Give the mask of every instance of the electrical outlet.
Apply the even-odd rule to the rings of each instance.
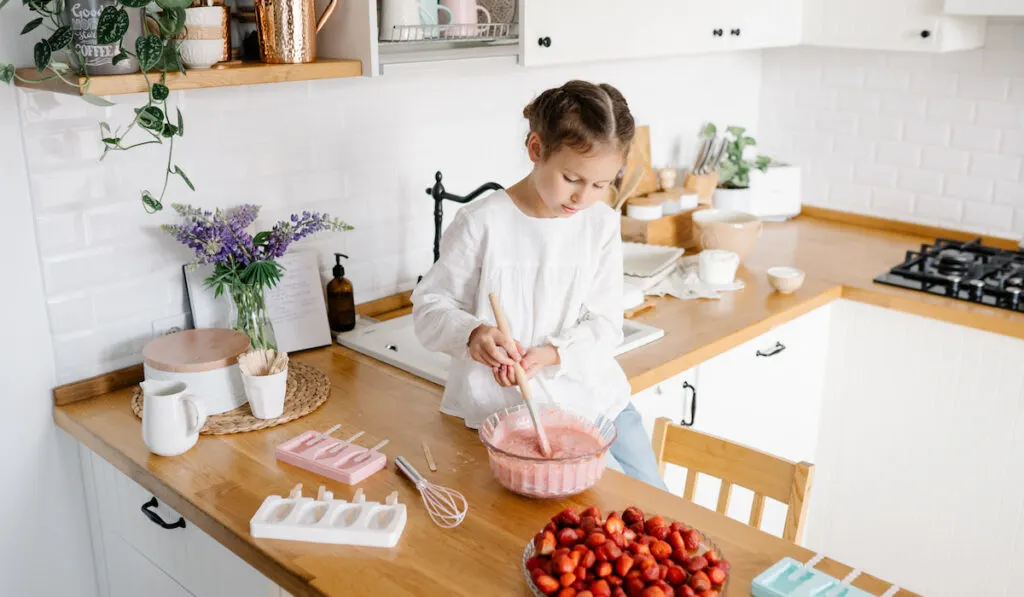
[[[175,315],[165,317],[158,319],[152,321],[152,337],[157,337],[191,328],[190,313],[180,313]]]

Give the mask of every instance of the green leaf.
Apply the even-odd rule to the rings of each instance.
[[[42,24],[44,18],[40,17],[28,22],[23,28],[21,32],[21,35],[27,34],[35,29]]]
[[[102,140],[105,145],[109,147],[116,148],[122,139],[115,137],[106,137],[102,139]]]
[[[142,202],[146,211],[151,214],[163,209],[162,203],[151,195],[149,192],[144,190],[142,193]]]
[[[163,42],[159,36],[153,35],[146,35],[138,37],[135,44],[136,53],[141,67],[143,71],[147,71],[158,63],[163,53]]]
[[[150,90],[151,96],[154,101],[162,101],[166,100],[169,95],[169,89],[166,85],[159,83],[154,83]]]
[[[172,124],[168,123],[164,123],[161,131],[161,135],[165,138],[171,138],[176,134],[177,130],[176,126]]]
[[[145,106],[147,107],[135,109],[138,116],[138,121],[141,126],[146,129],[160,132],[163,128],[163,111],[159,108],[155,106]]]
[[[0,9],[1,9],[7,4],[9,0],[0,0]]]
[[[119,3],[124,6],[130,8],[142,8],[148,5],[151,0],[119,0]]]
[[[743,127],[735,126],[728,126],[727,129],[727,133],[732,134],[735,138],[739,139],[743,134],[747,130]]]
[[[80,96],[86,102],[99,107],[108,107],[116,105],[109,101],[104,98],[88,93],[84,93]]]
[[[168,72],[180,71],[184,73],[184,69],[180,61],[176,40],[169,40],[167,44],[163,47],[161,58],[157,66],[157,70]]]
[[[173,38],[184,29],[186,21],[185,8],[175,8],[165,9],[157,16],[157,21],[161,34],[164,39],[169,39]]]
[[[15,73],[15,67],[11,64],[0,64],[0,82],[9,84],[13,80]]]
[[[265,245],[269,241],[270,235],[270,231],[261,231],[254,236],[253,241],[254,245],[258,246]]]
[[[54,32],[47,41],[52,51],[58,51],[67,47],[72,42],[72,33],[70,27],[66,26],[62,26],[55,31]]]
[[[118,54],[113,57],[112,62],[113,65],[116,65],[122,61],[129,58],[128,54],[122,49]]]
[[[714,123],[707,123],[701,132],[701,137],[711,137],[717,134],[717,128]]]
[[[35,44],[34,49],[34,63],[39,73],[42,73],[47,67],[51,58],[52,54],[51,50],[48,44],[44,39]]]
[[[772,161],[772,158],[765,156],[757,156],[755,164],[756,168],[763,172],[767,171]]]
[[[182,115],[179,108],[175,110],[177,110],[177,122],[178,136],[181,137],[183,136],[184,128]]]
[[[182,179],[190,189],[190,190],[195,191],[195,188],[193,184],[182,169],[179,166],[175,165],[174,172],[182,178]],[[259,235],[257,233],[257,238]]]
[[[188,7],[192,4],[192,0],[156,0],[156,4],[165,10],[173,9],[178,8],[183,9]]]
[[[112,5],[108,5],[102,11],[98,19],[96,27],[96,35],[97,43],[102,44],[113,44],[119,42],[123,38],[129,27],[129,17],[127,12],[123,9]]]

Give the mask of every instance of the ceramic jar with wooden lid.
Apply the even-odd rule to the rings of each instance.
[[[247,402],[238,364],[238,357],[248,351],[250,346],[249,338],[243,333],[229,329],[212,328],[185,330],[157,338],[149,342],[143,350],[145,380],[183,381],[188,385],[190,394],[202,401],[208,414],[218,414],[236,408]]]

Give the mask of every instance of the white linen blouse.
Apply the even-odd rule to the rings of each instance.
[[[467,426],[476,429],[488,415],[523,402],[517,388],[499,387],[490,368],[471,359],[468,353],[469,334],[481,323],[496,324],[487,295],[497,293],[514,337],[526,348],[549,343],[559,348],[561,364],[541,371],[553,396],[546,397],[535,382],[532,387],[536,401],[551,400],[561,407],[592,417],[601,414],[613,420],[629,402],[630,386],[612,353],[623,339],[623,268],[619,218],[609,206],[601,202],[568,218],[534,218],[522,213],[505,191],[498,191],[462,208],[442,236],[440,258],[423,278],[412,295],[414,326],[419,341],[427,348],[453,356],[440,411],[463,418]]]

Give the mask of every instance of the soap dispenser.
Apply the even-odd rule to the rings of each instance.
[[[348,260],[348,256],[340,253],[335,253],[336,263],[333,269],[333,278],[326,286],[329,325],[332,332],[344,332],[354,329],[356,322],[356,316],[353,291],[353,287],[350,281],[344,277],[345,271],[341,261],[342,256]]]

